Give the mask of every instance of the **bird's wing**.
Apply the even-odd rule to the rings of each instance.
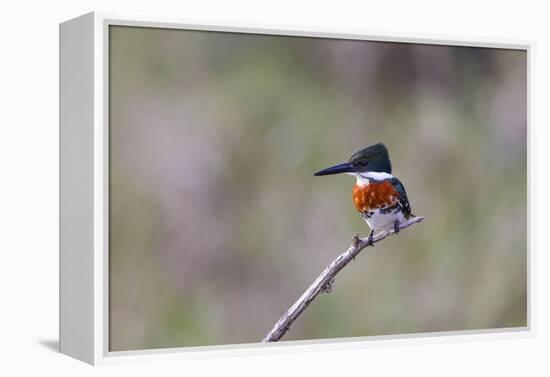
[[[404,186],[403,185],[398,179],[394,177],[389,180],[392,185],[399,195],[398,202],[406,218],[409,218],[411,215],[411,209]]]

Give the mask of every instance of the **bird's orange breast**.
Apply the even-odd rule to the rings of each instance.
[[[393,205],[395,204],[398,198],[398,193],[389,181],[382,181],[380,182],[371,182],[365,185],[356,185],[354,186],[352,195],[355,207],[360,212],[370,211],[375,209]]]

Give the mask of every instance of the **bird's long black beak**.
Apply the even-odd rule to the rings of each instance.
[[[353,172],[355,171],[351,164],[347,162],[342,163],[322,170],[315,173],[314,176],[320,176],[336,174],[343,173]]]

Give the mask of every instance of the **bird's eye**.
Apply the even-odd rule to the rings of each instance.
[[[363,167],[367,166],[368,162],[366,161],[361,161],[359,162],[360,166],[364,166]]]

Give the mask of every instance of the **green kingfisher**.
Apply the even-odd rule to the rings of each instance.
[[[353,189],[352,197],[355,207],[360,213],[371,229],[368,239],[368,244],[373,245],[374,232],[385,231],[393,227],[395,233],[399,233],[399,224],[412,216],[411,209],[404,186],[400,181],[391,174],[392,168],[387,148],[384,144],[379,143],[367,147],[355,153],[346,162],[321,170],[313,175],[318,176],[346,173],[356,177],[356,182]]]

